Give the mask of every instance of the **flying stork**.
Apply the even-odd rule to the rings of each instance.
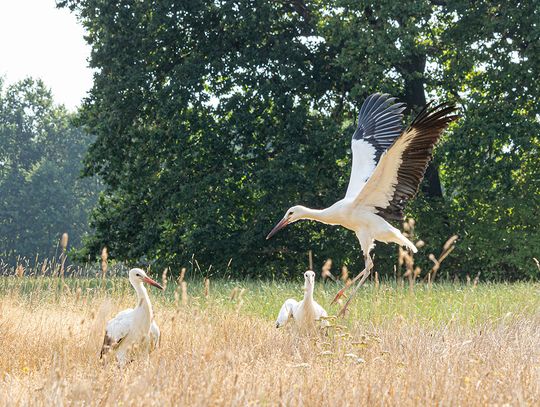
[[[404,103],[395,103],[395,99],[386,94],[375,93],[369,96],[362,105],[358,117],[358,125],[352,137],[352,169],[345,197],[326,209],[311,209],[300,205],[289,208],[283,218],[268,234],[267,240],[288,224],[304,219],[313,220],[332,225],[340,225],[356,233],[364,256],[365,268],[353,281],[362,278],[342,310],[343,314],[352,297],[370,274],[373,264],[370,253],[374,246],[374,241],[397,243],[416,253],[417,247],[397,229],[391,225],[389,221],[402,220],[404,207],[407,201],[415,195],[432,155],[433,148],[448,125],[458,117],[454,103],[443,103],[434,107],[426,106],[403,132],[401,124],[405,107]],[[344,293],[346,286],[336,296],[335,301]]]
[[[127,309],[119,313],[111,320],[107,323],[106,330],[100,356],[102,359],[109,351],[114,351],[119,366],[122,367],[127,363],[131,361],[135,353],[142,353],[147,355],[158,346],[160,338],[160,331],[156,323],[153,318],[153,312],[151,303],[146,289],[142,283],[147,283],[163,290],[162,286],[147,276],[145,272],[139,268],[134,268],[129,271],[129,281],[136,291],[138,299],[138,306],[134,309]]]
[[[315,283],[315,273],[309,270],[304,273],[305,282],[304,287],[304,298],[299,302],[293,299],[286,300],[280,310],[276,323],[276,328],[284,327],[291,318],[295,324],[298,328],[306,330],[315,327],[316,322],[327,316],[327,312],[314,300],[313,295]],[[324,320],[323,325],[329,323]]]

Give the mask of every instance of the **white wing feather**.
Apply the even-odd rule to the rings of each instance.
[[[403,218],[403,209],[406,201],[415,195],[424,176],[428,164],[432,156],[432,152],[442,133],[451,122],[459,118],[455,113],[455,105],[451,103],[443,103],[430,109],[428,104],[412,122],[408,129],[403,132],[383,154],[371,176],[355,199],[355,203],[377,213],[385,212],[382,216],[397,220]]]
[[[276,327],[281,327],[285,325],[293,315],[294,314],[294,310],[297,308],[299,303],[296,300],[292,299],[287,299],[281,308],[278,317],[276,321]]]
[[[160,331],[155,321],[153,321],[151,326],[150,329],[150,351],[156,350],[160,343]]]
[[[360,192],[355,201],[356,203],[369,208],[375,212],[377,207],[386,207],[393,197],[398,178],[398,171],[402,163],[402,156],[404,151],[409,144],[414,135],[414,131],[409,131],[397,140],[392,147],[383,154],[371,177]]]
[[[322,317],[327,317],[328,315],[324,308],[316,302],[314,300],[314,305],[316,313],[316,318],[317,320],[321,318]]]
[[[401,103],[394,103],[395,99],[386,94],[375,93],[367,97],[359,111],[357,128],[352,137],[351,147],[352,153],[352,166],[350,178],[345,198],[355,198],[361,191],[375,169],[381,155],[401,133],[401,123],[402,115],[405,105]]]
[[[110,337],[115,343],[117,343],[128,334],[131,327],[133,323],[134,314],[133,313],[134,309],[127,309],[117,314],[115,318],[111,319],[107,324],[106,329],[106,335]]]
[[[348,198],[353,198],[357,196],[364,186],[376,167],[376,150],[374,146],[368,142],[363,140],[357,140],[353,139],[351,143],[352,157],[352,168],[348,186],[345,197]]]
[[[102,347],[100,354],[100,359],[110,351],[115,349],[118,345],[128,334],[133,322],[134,314],[133,309],[127,309],[117,314],[116,317],[108,321]]]
[[[327,317],[328,315],[324,308],[319,304],[316,302],[314,302],[314,304],[316,315],[316,320],[321,320],[322,317]],[[326,320],[324,320],[320,323],[324,326],[328,326],[329,324],[330,323]]]

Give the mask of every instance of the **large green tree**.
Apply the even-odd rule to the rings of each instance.
[[[435,250],[450,233],[457,233],[461,238],[449,269],[473,274],[482,271],[486,277],[515,278],[539,275],[533,259],[540,241],[537,225],[540,219],[539,101],[540,47],[540,3],[532,1],[511,3],[504,1],[468,1],[358,2],[338,0],[324,3],[322,31],[337,66],[342,68],[343,88],[358,105],[366,87],[382,88],[400,96],[412,110],[425,103],[427,98],[453,99],[461,104],[463,119],[441,146],[427,175],[428,185],[423,189],[429,199],[417,199],[409,213],[419,219],[419,235],[427,241],[429,251]],[[435,174],[441,165],[442,188]]]
[[[6,87],[0,83],[0,255],[4,261],[13,261],[18,256],[34,259],[36,255],[45,256],[53,255],[62,233],[67,232],[70,238],[70,246],[82,246],[82,236],[88,231],[88,213],[95,203],[99,186],[94,179],[81,179],[82,159],[93,138],[71,125],[71,116],[64,107],[55,105],[51,93],[40,80],[27,79]]]
[[[458,99],[463,109],[463,118],[438,151],[421,196],[409,210],[418,220],[420,236],[427,242],[427,251],[435,251],[451,232],[461,235],[452,270],[472,273],[479,270],[516,276],[534,273],[533,255],[520,240],[538,241],[539,233],[532,227],[538,216],[538,81],[538,4],[532,1],[511,5],[502,1],[301,1],[171,1],[156,2],[83,0],[62,2],[77,12],[87,31],[92,50],[91,65],[98,70],[94,86],[80,116],[81,123],[97,137],[86,159],[87,174],[99,174],[108,185],[93,216],[96,232],[87,248],[96,254],[103,244],[119,259],[137,259],[144,256],[172,265],[185,264],[193,256],[222,270],[232,258],[232,270],[252,274],[292,272],[305,265],[304,251],[311,248],[319,256],[354,263],[360,255],[353,234],[323,225],[297,224],[267,243],[263,236],[291,203],[303,203],[316,207],[327,206],[342,196],[349,173],[348,146],[358,108],[365,97],[375,90],[397,95],[413,113],[429,99]],[[391,268],[379,259],[380,273]]]

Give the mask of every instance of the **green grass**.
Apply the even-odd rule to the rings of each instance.
[[[344,322],[355,321],[377,324],[390,320],[401,319],[431,326],[444,325],[451,323],[474,326],[486,323],[495,323],[510,318],[533,315],[540,310],[540,283],[484,283],[477,286],[446,283],[434,284],[431,288],[424,284],[417,284],[413,290],[388,282],[377,287],[369,283],[359,291],[351,306]],[[274,320],[283,302],[288,298],[302,299],[303,291],[301,282],[254,281],[250,280],[211,280],[209,298],[204,297],[203,281],[191,279],[188,283],[189,306],[203,308],[214,306],[237,310],[245,314],[270,321]],[[76,296],[82,299],[97,297],[122,298],[135,294],[126,278],[116,277],[104,281],[96,278],[67,278],[63,280],[50,277],[10,277],[0,277],[0,297],[14,296],[21,301],[37,305],[45,302],[60,303],[63,296]],[[339,311],[339,305],[329,305],[340,286],[332,282],[327,284],[318,283],[314,298],[332,315]],[[149,287],[151,299],[165,306],[178,306],[180,292],[176,284],[169,282],[164,293]],[[245,289],[240,299],[231,300],[231,292],[236,287]]]

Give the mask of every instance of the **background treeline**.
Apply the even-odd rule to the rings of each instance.
[[[358,110],[365,97],[375,91],[388,92],[408,104],[408,116],[429,100],[457,100],[464,118],[450,130],[438,149],[421,194],[408,209],[417,222],[416,233],[426,244],[422,253],[438,253],[445,240],[454,233],[460,236],[455,252],[444,263],[451,276],[482,273],[482,278],[511,279],[539,276],[533,257],[540,257],[540,107],[540,3],[531,0],[515,3],[504,1],[351,1],[255,0],[221,1],[189,0],[135,1],[67,0],[59,3],[76,13],[87,30],[92,52],[90,63],[96,70],[94,85],[73,125],[94,136],[85,159],[84,174],[101,178],[105,187],[91,216],[92,233],[77,254],[81,259],[95,256],[107,245],[111,258],[131,262],[151,261],[174,270],[196,258],[200,266],[235,275],[283,275],[306,269],[306,251],[311,248],[319,265],[327,256],[357,272],[362,260],[354,235],[342,229],[311,223],[297,223],[267,242],[264,237],[289,206],[299,203],[318,208],[331,204],[343,196],[349,176],[350,157],[349,146]],[[376,270],[381,274],[392,275],[397,248],[379,244],[376,250]]]
[[[72,117],[62,106],[55,105],[50,92],[41,81],[27,79],[6,87],[0,77],[0,254],[2,262],[13,264],[20,257],[34,260],[54,257],[61,235],[68,232],[72,246],[81,247],[82,237],[89,231],[88,216],[91,209],[95,206],[100,185],[96,177],[81,179],[82,159],[93,140],[88,134],[73,126]]]

